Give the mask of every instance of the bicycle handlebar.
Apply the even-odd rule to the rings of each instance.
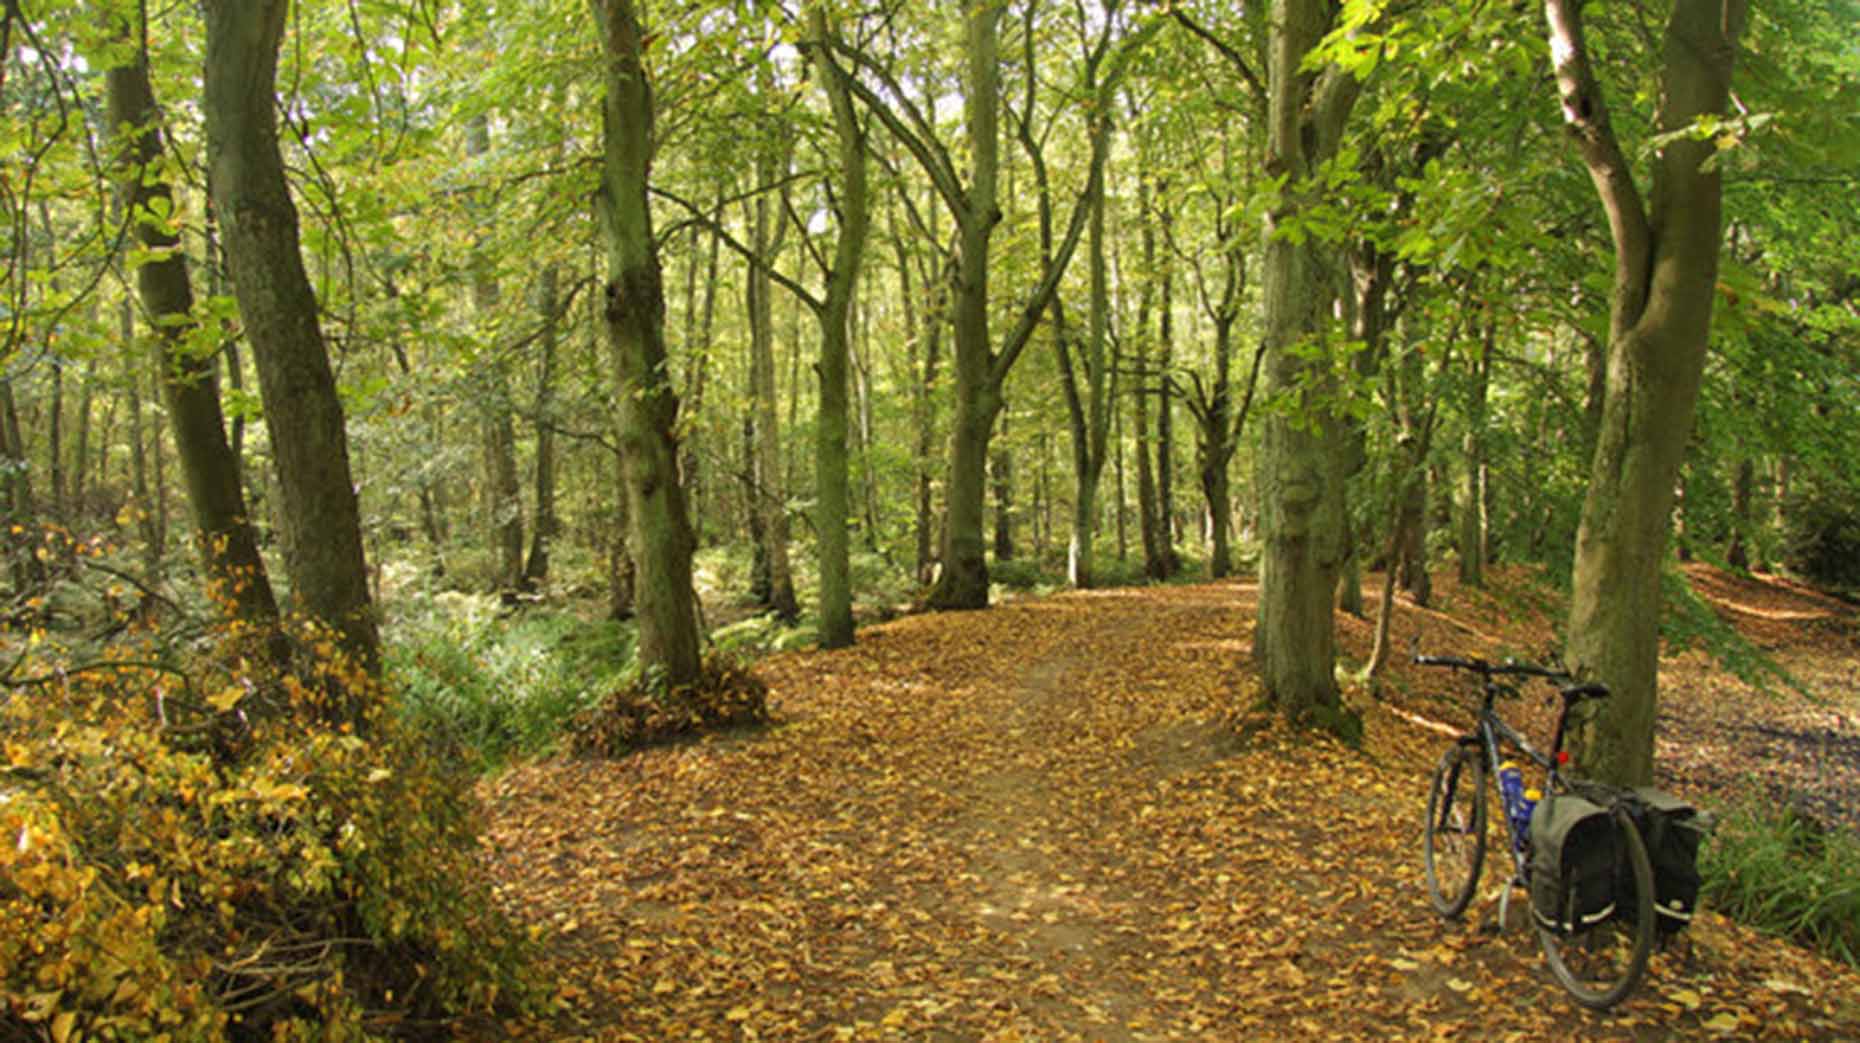
[[[1609,695],[1609,689],[1600,682],[1584,682],[1563,671],[1507,659],[1501,663],[1492,663],[1481,659],[1428,655],[1416,652],[1413,661],[1419,665],[1464,669],[1481,674],[1489,681],[1496,676],[1528,676],[1541,677],[1556,685],[1565,700],[1572,703],[1583,698],[1600,698]]]

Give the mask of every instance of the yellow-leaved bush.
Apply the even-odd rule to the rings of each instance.
[[[524,941],[496,912],[476,859],[477,831],[468,782],[429,755],[378,708],[340,727],[320,722],[318,693],[360,691],[374,683],[347,670],[328,641],[298,634],[293,669],[276,671],[249,639],[227,641],[183,670],[119,651],[107,665],[42,673],[32,683],[0,691],[0,1038],[178,1040],[407,1037],[438,1033],[449,1019],[533,1007],[541,993],[523,971]]]

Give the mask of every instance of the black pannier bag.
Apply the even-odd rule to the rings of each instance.
[[[1710,815],[1678,797],[1650,787],[1636,788],[1626,805],[1648,849],[1655,887],[1656,931],[1662,940],[1688,927],[1696,910],[1701,881],[1697,860],[1700,845],[1713,824]],[[1624,910],[1634,910],[1632,872],[1623,859],[1619,878]]]
[[[1564,935],[1581,932],[1607,921],[1615,914],[1618,853],[1615,824],[1608,809],[1573,794],[1557,794],[1542,799],[1533,810],[1530,825],[1531,857],[1531,897],[1534,917],[1543,927]]]

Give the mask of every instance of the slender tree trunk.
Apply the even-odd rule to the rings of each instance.
[[[821,344],[818,372],[820,399],[815,443],[820,589],[819,593],[820,641],[823,648],[845,647],[854,641],[848,522],[850,503],[848,452],[848,401],[849,321],[869,227],[865,135],[857,119],[846,77],[832,57],[828,19],[823,2],[809,6],[809,27],[816,43],[809,51],[832,110],[838,146],[837,193],[839,230],[825,298],[820,310]]]
[[[15,593],[21,595],[43,578],[43,566],[34,553],[38,538],[37,525],[31,485],[29,456],[22,440],[12,378],[0,377],[0,465],[0,490],[4,495],[4,531],[0,536],[8,551],[8,562]]]
[[[1168,380],[1159,378],[1156,396],[1156,463],[1158,539],[1164,577],[1172,576],[1181,571],[1181,562],[1176,546],[1178,535],[1175,516],[1174,481],[1175,470],[1173,388]],[[1157,340],[1157,373],[1168,374],[1173,366],[1174,294],[1174,270],[1170,252],[1165,250],[1160,258],[1160,293]],[[1165,210],[1161,217],[1165,243],[1169,239],[1174,216]],[[1161,192],[1167,193],[1165,181]]]
[[[1497,309],[1495,304],[1488,307],[1482,351],[1474,363],[1463,448],[1464,482],[1459,530],[1460,582],[1469,587],[1483,587],[1488,554],[1487,541],[1485,483],[1485,458],[1487,401],[1491,363],[1496,344],[1496,323]]]
[[[1011,560],[1017,555],[1013,532],[1014,502],[1013,457],[1010,449],[1003,442],[1006,436],[1006,417],[991,452],[990,471],[994,512],[993,543],[993,557],[998,562]]]
[[[74,516],[82,518],[85,509],[89,474],[91,467],[90,453],[93,404],[97,362],[94,355],[85,362],[80,392],[71,477],[71,498]]]
[[[750,330],[749,349],[752,435],[748,449],[753,498],[752,508],[760,522],[756,527],[769,573],[764,603],[782,621],[791,622],[799,616],[789,553],[787,486],[782,460],[774,355],[773,282],[764,266],[775,264],[787,226],[785,211],[771,215],[774,187],[783,172],[778,162],[782,144],[778,139],[761,143],[757,165],[760,192],[749,206],[752,246],[760,263],[750,265],[746,278],[747,310]],[[762,94],[773,95],[774,86],[764,78],[757,87]],[[844,348],[844,314],[838,347]],[[763,133],[776,137],[777,131],[766,128]]]
[[[1746,544],[1746,534],[1751,524],[1751,503],[1753,495],[1755,471],[1754,464],[1748,456],[1738,458],[1734,468],[1731,510],[1732,532],[1726,552],[1726,563],[1739,570],[1747,570],[1750,566],[1750,559]]]
[[[157,520],[150,480],[148,442],[144,430],[144,406],[140,354],[132,348],[123,359],[130,445],[131,490],[134,516],[142,545],[144,569],[152,579],[162,575],[163,541]],[[123,345],[135,345],[134,305],[126,292],[120,308],[120,327]]]
[[[1643,784],[1652,780],[1661,586],[1676,478],[1693,419],[1707,348],[1720,242],[1721,192],[1714,142],[1677,135],[1702,116],[1723,114],[1745,13],[1744,0],[1676,0],[1666,28],[1656,131],[1676,135],[1652,160],[1651,191],[1644,205],[1625,154],[1616,140],[1586,46],[1579,5],[1573,0],[1548,0],[1545,7],[1562,111],[1609,220],[1615,255],[1604,395],[1589,485],[1576,542],[1567,660],[1577,672],[1606,682],[1614,693],[1573,728],[1572,754],[1581,773],[1617,783]]]
[[[536,407],[536,451],[534,481],[535,501],[530,550],[523,571],[523,590],[536,591],[548,577],[550,563],[550,546],[558,526],[556,515],[556,467],[554,399],[559,332],[559,267],[552,263],[545,266],[539,276],[537,295],[538,320],[541,324],[539,340],[539,368]]]
[[[649,166],[652,151],[653,99],[643,64],[644,37],[632,0],[591,0],[604,54],[603,163],[597,201],[608,246],[608,277],[604,317],[615,370],[619,436],[627,510],[628,545],[636,570],[635,602],[639,619],[638,658],[643,668],[671,688],[696,682],[701,670],[701,649],[691,565],[695,544],[677,471],[676,396],[669,384],[663,329],[663,290],[648,201]]]
[[[173,191],[160,173],[164,150],[145,52],[138,45],[134,58],[106,73],[110,125],[127,134],[120,143],[120,191],[140,244],[152,255],[136,268],[138,291],[157,346],[155,361],[184,475],[210,594],[236,618],[267,625],[277,619],[277,606],[246,507],[237,459],[227,440],[217,381],[217,355],[202,356],[188,343],[196,328],[192,287],[178,235],[162,219],[172,209]],[[123,26],[118,39],[139,40],[142,33]]]
[[[508,364],[498,343],[499,282],[486,240],[490,234],[482,231],[472,253],[472,297],[483,343],[482,367],[490,383],[480,404],[485,472],[485,529],[498,566],[493,588],[506,592],[526,588],[524,557],[524,514],[520,476],[516,455],[516,433]],[[466,123],[466,145],[467,155],[482,163],[490,151],[488,115],[479,112]],[[478,214],[486,224],[493,218],[487,213]]]
[[[302,263],[296,209],[290,196],[277,139],[275,77],[288,5],[284,0],[207,0],[205,103],[210,181],[241,313],[254,352],[277,479],[288,569],[298,606],[335,630],[342,647],[371,675],[378,667],[379,639],[369,594],[359,512],[341,406],[318,320],[318,307]],[[330,705],[325,712],[331,720],[355,720],[359,705]]]

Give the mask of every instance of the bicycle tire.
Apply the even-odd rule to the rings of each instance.
[[[1626,809],[1616,804],[1611,813],[1634,880],[1634,909],[1580,934],[1566,936],[1536,925],[1543,954],[1555,980],[1583,1007],[1603,1012],[1630,996],[1644,976],[1654,943],[1653,872],[1644,840]]]
[[[1426,883],[1431,903],[1442,916],[1450,919],[1459,917],[1469,905],[1477,887],[1486,846],[1487,769],[1478,747],[1458,742],[1443,755],[1430,784],[1423,848]],[[1453,874],[1464,871],[1463,881]]]

